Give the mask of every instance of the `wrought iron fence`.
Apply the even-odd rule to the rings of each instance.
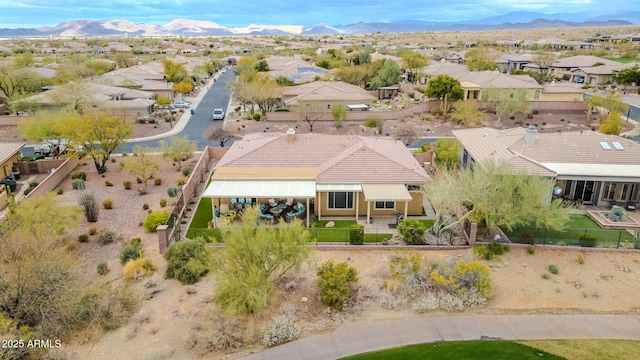
[[[637,232],[634,234],[626,230],[618,229],[599,229],[577,228],[571,228],[558,231],[548,229],[532,228],[520,228],[510,232],[505,230],[505,234],[512,243],[544,245],[573,246],[611,248],[619,248],[640,249],[640,240]],[[590,233],[593,237],[587,236],[583,236]]]

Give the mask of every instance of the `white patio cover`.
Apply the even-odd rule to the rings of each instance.
[[[411,195],[404,184],[362,184],[362,188],[365,196],[365,201],[408,201],[412,200]]]
[[[212,181],[205,190],[202,196],[215,198],[224,197],[252,197],[259,198],[282,197],[307,198],[314,198],[316,193],[316,185],[315,181],[230,181],[220,180],[218,181]]]
[[[352,192],[361,192],[363,187],[359,184],[317,184],[317,188],[316,186],[317,191],[341,192],[345,191]]]

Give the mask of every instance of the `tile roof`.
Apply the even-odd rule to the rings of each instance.
[[[505,74],[494,71],[481,71],[479,72],[467,72],[456,75],[452,75],[460,82],[467,82],[476,84],[484,88],[488,87],[503,88],[518,88],[541,89],[544,87],[537,83],[533,78],[528,75],[515,75]]]
[[[345,182],[387,182],[420,183],[431,179],[406,147],[402,143],[391,139],[309,133],[296,135],[293,143],[288,142],[286,133],[256,133],[246,135],[242,140],[236,141],[222,159],[217,163],[216,168],[227,167],[280,167],[284,168],[301,167],[318,167],[317,181],[326,183]]]
[[[347,100],[369,102],[376,99],[365,90],[358,86],[339,81],[315,81],[315,82],[289,87],[283,88],[283,96],[294,96],[284,101],[287,105],[296,104],[300,101],[315,101],[338,100]]]
[[[510,162],[514,168],[541,175],[552,176],[556,172],[552,169],[569,169],[565,166],[557,166],[557,164],[576,165],[583,165],[582,169],[608,166],[627,166],[630,175],[632,169],[640,169],[640,144],[621,137],[590,131],[556,132],[550,133],[536,133],[535,144],[527,144],[524,138],[525,128],[516,128],[501,130],[490,128],[452,130],[453,135],[459,139],[472,157],[477,161],[489,158]],[[603,149],[601,142],[608,142],[610,149]],[[623,149],[615,150],[614,142],[619,143]]]
[[[25,143],[5,142],[0,142],[0,164],[4,163],[6,161],[12,157],[17,153],[24,147]]]

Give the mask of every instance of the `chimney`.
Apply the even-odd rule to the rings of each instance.
[[[293,143],[295,140],[295,131],[293,128],[289,128],[286,133],[287,135],[287,142],[289,143]]]
[[[526,129],[525,134],[525,140],[526,144],[530,145],[534,145],[536,140],[537,130],[535,126],[536,125],[530,124],[528,128]]]

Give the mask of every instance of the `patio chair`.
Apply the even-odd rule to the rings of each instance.
[[[287,206],[292,206],[294,201],[294,199],[292,198],[287,198],[286,203]]]
[[[268,198],[269,205],[272,207],[274,207],[278,205],[278,204],[275,200],[274,198],[270,198],[269,200]]]
[[[233,207],[236,207],[234,206],[238,203],[237,198],[232,198],[231,197],[230,202]]]
[[[268,214],[260,213],[260,218],[263,219],[272,220],[274,219],[274,215],[270,214]]]
[[[245,204],[248,206],[252,205],[252,198],[246,198],[245,200]]]
[[[265,213],[267,210],[267,205],[265,203],[261,203],[260,202],[259,207],[261,213]]]
[[[626,209],[627,211],[631,211],[635,212],[637,204],[633,201],[628,201],[626,205]]]

